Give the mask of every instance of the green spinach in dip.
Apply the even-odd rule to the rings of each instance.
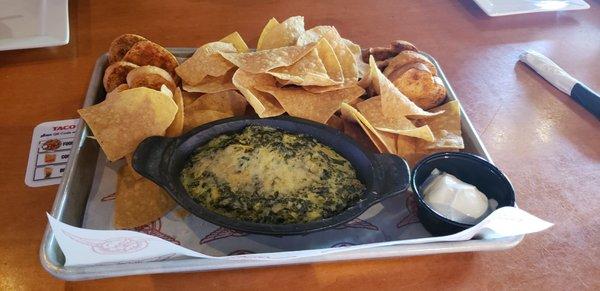
[[[249,126],[240,133],[218,136],[195,151],[182,171],[180,179],[184,187],[194,200],[209,209],[222,215],[246,221],[273,224],[305,223],[333,216],[357,202],[366,187],[357,179],[355,171],[349,162],[330,148],[307,136],[287,133],[273,128],[261,126]]]

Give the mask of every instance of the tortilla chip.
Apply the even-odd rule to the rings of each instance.
[[[211,110],[198,110],[194,111],[187,111],[185,115],[183,130],[184,133],[190,130],[207,123],[218,120],[226,118],[233,117],[233,115],[229,113],[225,113]]]
[[[380,131],[374,128],[369,122],[359,111],[348,104],[342,103],[341,110],[342,108],[342,114],[349,117],[353,119],[361,126],[364,131],[375,145],[380,153],[387,153],[396,154],[396,139],[397,135],[391,133]]]
[[[376,73],[373,69],[372,71],[370,66],[369,65],[368,69],[361,79],[358,81],[358,85],[364,88],[370,92],[376,91],[375,90],[373,83],[373,77],[374,73]],[[373,94],[371,95],[375,95],[377,94]]]
[[[173,91],[170,90],[167,86],[163,84],[160,88],[159,91],[164,94],[170,98],[173,98]]]
[[[295,16],[287,19],[281,23],[278,23],[274,18],[269,21],[262,32],[257,45],[257,50],[263,50],[283,47],[295,45],[298,38],[304,31],[304,17],[300,16]]]
[[[442,114],[424,120],[431,129],[431,130],[436,140],[431,142],[419,141],[418,146],[420,148],[429,150],[440,149],[464,149],[464,142],[462,137],[460,115],[460,106],[457,100],[446,103],[431,110],[433,112],[443,112]]]
[[[303,90],[304,89],[309,92],[314,93],[322,93],[339,90],[358,85],[357,84],[357,82],[346,82],[341,84],[329,86],[303,86]]]
[[[264,43],[267,37],[275,27],[279,26],[279,22],[274,18],[271,18],[267,23],[263,29],[259,37],[256,48],[259,50],[264,46],[263,42]]]
[[[337,129],[341,131],[343,131],[343,119],[335,115],[332,115],[326,123],[329,126]]]
[[[145,178],[143,176],[133,169],[132,165],[133,153],[131,153],[125,156],[126,163],[125,167],[129,167],[130,168],[129,170],[134,178],[137,180],[137,179],[141,179]]]
[[[235,47],[238,52],[246,52],[250,49],[248,47],[241,36],[237,31],[234,32],[221,39],[220,42],[230,43]]]
[[[458,151],[458,149],[452,148],[425,149],[422,145],[428,143],[420,139],[416,138],[407,136],[398,136],[397,143],[397,154],[405,159],[412,168],[415,165],[421,160],[426,157],[435,153],[442,152],[447,152]]]
[[[129,87],[127,84],[121,84],[115,88],[110,92],[106,95],[105,99],[108,99],[113,97],[114,96],[118,95],[117,93],[121,92],[130,88]]]
[[[460,106],[457,101],[451,101],[432,110],[433,111],[440,111],[444,110],[444,113],[437,116],[422,120],[418,122],[427,122],[431,129],[435,138],[435,142],[428,142],[424,140],[412,137],[404,136],[398,136],[397,143],[397,150],[399,155],[406,159],[408,163],[412,166],[425,157],[437,152],[454,151],[464,148],[464,144],[462,138],[460,128]]]
[[[180,88],[176,88],[174,93],[173,98],[178,108],[177,112],[173,121],[170,126],[166,129],[165,136],[170,137],[176,137],[181,135],[183,130],[184,114],[184,110],[183,97]]]
[[[91,129],[103,150],[110,161],[115,161],[134,151],[140,142],[147,137],[159,135],[163,135],[174,119],[179,108],[173,99],[158,91],[141,87],[126,90],[116,94],[119,94],[98,104],[78,110],[78,112]]]
[[[343,41],[346,45],[354,57],[356,65],[357,65],[358,73],[358,78],[363,78],[368,72],[370,68],[369,69],[369,64],[365,63],[362,58],[362,51],[359,45],[358,45],[347,39],[343,39]]]
[[[390,118],[382,113],[382,102],[380,96],[376,96],[356,104],[357,108],[374,127],[379,130],[392,133],[420,138],[430,142],[435,140],[433,134],[427,125],[422,126],[417,128],[412,122],[402,115],[397,115]]]
[[[290,66],[275,68],[267,72],[269,74],[274,76],[279,80],[284,80],[281,84],[286,85],[293,84],[301,86],[311,85],[324,86],[338,84],[329,77],[328,73],[316,49],[312,49],[312,50],[295,63]]]
[[[261,73],[265,73],[275,68],[289,66],[296,62],[312,50],[315,45],[309,45],[305,46],[295,46],[278,48],[253,52],[241,53],[231,53],[223,52],[221,55],[236,66],[245,71],[256,74]]]
[[[116,229],[126,229],[135,227],[149,223],[160,218],[174,208],[176,204],[168,194],[161,188],[148,179],[136,179],[133,174],[131,167],[125,166],[119,171],[114,213],[114,224]]]
[[[378,148],[376,147],[374,143],[371,139],[365,132],[359,124],[354,121],[351,121],[347,119],[342,118],[343,128],[344,133],[350,137],[360,145],[366,149],[375,152],[379,152]]]
[[[361,98],[358,98],[353,101],[347,103],[350,105],[354,107],[355,109],[356,107],[356,105],[361,102],[365,101],[365,98],[364,100],[361,96]]]
[[[197,93],[193,92],[182,91],[184,109],[188,107],[191,104],[197,99],[204,94],[201,93]]]
[[[417,150],[417,144],[420,139],[408,136],[398,136],[397,141],[397,155],[405,159],[411,167],[413,166],[420,160],[428,154],[428,152],[420,151]]]
[[[397,154],[402,157],[403,157],[408,160],[408,157],[416,153],[416,147],[417,141],[420,139],[408,136],[399,136],[396,141],[397,149]]]
[[[390,118],[398,115],[405,116],[422,117],[433,116],[443,113],[441,112],[428,112],[422,109],[415,104],[406,96],[388,79],[383,74],[378,68],[372,55],[370,57],[370,77],[372,82],[371,86],[373,86],[375,90],[381,97],[382,108],[383,114]]]
[[[235,87],[232,82],[232,77],[236,70],[236,68],[231,68],[225,75],[217,77],[209,76],[204,77],[198,84],[194,85],[190,85],[184,82],[182,86],[185,91],[189,92],[210,93],[215,93],[235,89]]]
[[[353,54],[347,46],[345,41],[341,37],[335,27],[331,26],[317,26],[307,31],[299,37],[297,44],[304,45],[311,43],[316,42],[321,38],[325,38],[333,49],[342,69],[344,80],[353,81],[358,81],[358,70],[355,58]]]
[[[344,80],[341,67],[331,46],[324,37],[315,43],[315,48],[308,53],[295,63],[290,66],[272,69],[268,73],[274,75],[279,80],[288,80],[280,83],[284,85],[293,84],[301,86],[326,86],[326,89],[320,92],[334,91],[343,88],[333,86],[342,84]]]
[[[318,52],[319,56],[323,63],[327,71],[327,73],[332,80],[338,83],[344,83],[344,77],[341,65],[337,57],[333,48],[326,38],[321,38],[317,43],[316,48]]]
[[[247,104],[246,98],[234,90],[220,92],[202,95],[185,108],[186,112],[202,110],[211,110],[229,114],[233,116],[239,116],[244,115]]]
[[[345,103],[340,106],[340,116],[342,119],[343,120],[351,122],[358,123],[359,121],[355,118],[354,113],[355,112],[351,110],[350,111],[348,106],[344,106],[344,104],[350,105],[350,107],[354,108],[353,106],[348,103]]]
[[[284,113],[285,111],[281,105],[273,95],[263,92],[261,92],[255,89],[256,86],[275,86],[276,82],[273,76],[266,74],[254,74],[241,70],[237,70],[232,79],[233,83],[236,87],[244,96],[250,105],[252,106],[259,117],[264,118],[280,115]]]
[[[193,55],[175,69],[177,73],[186,84],[191,85],[195,85],[199,83],[207,76],[219,77],[224,75],[235,66],[222,57],[219,53],[236,53],[237,51],[233,44],[224,42],[212,42],[204,45],[197,49]]]
[[[350,102],[359,97],[364,93],[364,89],[357,86],[335,91],[318,94],[314,94],[297,87],[283,88],[279,88],[275,86],[257,86],[256,89],[263,92],[267,92],[273,95],[283,107],[289,115],[307,119],[322,123],[326,123],[329,119],[340,107],[343,102]]]

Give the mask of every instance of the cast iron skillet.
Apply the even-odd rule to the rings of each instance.
[[[165,189],[177,203],[194,215],[217,225],[245,232],[272,235],[293,235],[328,229],[349,221],[358,216],[375,203],[405,191],[409,187],[410,173],[407,163],[401,158],[387,154],[374,154],[363,149],[350,138],[334,128],[303,119],[286,116],[266,119],[250,118],[233,118],[225,119],[203,125],[178,138],[150,137],[140,143],[133,156],[133,168],[143,176],[153,181]],[[358,202],[337,215],[313,222],[300,224],[266,224],[242,221],[227,217],[211,211],[194,201],[187,193],[179,179],[180,172],[195,149],[222,134],[240,132],[248,125],[257,125],[273,127],[290,133],[305,134],[332,148],[349,161],[356,170],[361,181],[366,186],[366,190]]]

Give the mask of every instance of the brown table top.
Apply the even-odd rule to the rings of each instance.
[[[521,50],[534,49],[545,54],[591,88],[600,90],[600,0],[591,0],[592,9],[582,11],[558,12],[489,18],[471,1],[314,1],[265,1],[251,4],[245,1],[146,1],[70,1],[70,43],[63,47],[0,52],[0,128],[2,132],[0,146],[0,194],[4,200],[0,220],[0,289],[38,288],[103,289],[198,287],[217,289],[256,289],[269,287],[391,289],[400,287],[445,288],[596,289],[600,288],[600,229],[598,193],[600,186],[600,122],[565,95],[550,85],[525,65],[515,62]],[[165,46],[195,47],[238,30],[249,44],[255,44],[263,25],[272,16],[282,19],[294,15],[305,15],[308,28],[322,23],[336,26],[343,36],[365,46],[387,45],[390,40],[407,39],[438,59],[495,162],[513,181],[520,207],[557,225],[548,231],[528,236],[516,248],[503,252],[450,254],[380,260],[358,261],[199,273],[150,275],[82,282],[64,282],[53,278],[42,269],[38,260],[38,250],[46,223],[44,213],[51,208],[57,187],[28,188],[23,182],[32,130],[40,122],[78,117],[75,112],[82,104],[94,62],[104,52],[113,38],[123,33],[137,33]]]

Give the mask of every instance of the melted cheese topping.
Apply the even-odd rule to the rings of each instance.
[[[364,189],[349,162],[331,149],[306,136],[289,134],[269,127],[249,126],[240,134],[219,136],[197,150],[182,172],[181,180],[188,193],[197,201],[212,210],[227,216],[249,221],[268,223],[299,223],[312,221],[337,214],[359,199]]]

